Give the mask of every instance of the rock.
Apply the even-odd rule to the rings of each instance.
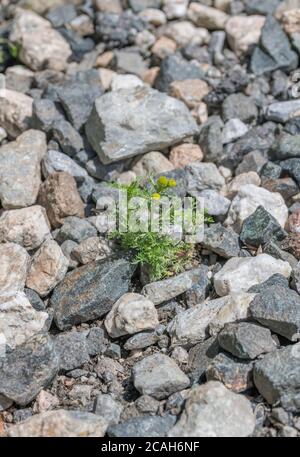
[[[286,235],[286,233],[279,224],[276,219],[261,206],[258,206],[256,210],[249,216],[244,220],[241,231],[240,236],[241,241],[246,244],[252,246],[258,247],[265,244],[269,242],[272,237],[278,240],[282,240]]]
[[[147,416],[142,416],[131,418],[126,421],[114,426],[109,427],[108,432],[108,436],[113,437],[122,437],[126,438],[133,437],[162,437],[166,436],[168,432],[173,426],[176,420],[175,416],[170,415],[166,415],[161,417],[157,416],[145,415]]]
[[[211,321],[209,325],[209,333],[213,336],[217,335],[222,329],[226,323],[233,322],[249,318],[250,316],[250,310],[249,306],[255,296],[255,293],[246,293],[242,292],[224,297],[224,305],[220,309],[215,316]]]
[[[0,296],[0,333],[4,336],[6,345],[11,349],[13,349],[23,344],[33,336],[42,331],[49,316],[46,312],[36,311],[31,305],[26,296],[23,292],[10,292],[8,291]]]
[[[299,396],[300,374],[299,354],[300,348],[300,343],[296,344],[281,348],[266,355],[262,360],[255,363],[254,368],[254,382],[256,387],[260,393],[266,400],[269,404],[274,405],[280,403],[284,410],[299,413]]]
[[[0,242],[13,242],[19,244],[28,250],[37,249],[50,234],[50,225],[44,208],[40,206],[36,205],[27,208],[5,211],[0,217]]]
[[[202,244],[203,248],[210,250],[223,257],[227,259],[233,257],[237,257],[240,251],[239,238],[237,234],[231,229],[227,229],[220,224],[213,224],[204,230],[204,236]]]
[[[68,59],[72,53],[69,45],[65,40],[60,33],[53,29],[48,21],[33,12],[19,9],[14,18],[10,34],[10,41],[20,43],[21,47],[19,57],[20,61],[36,72],[48,68],[52,70],[59,71],[66,69]]]
[[[197,2],[190,3],[187,15],[192,22],[199,27],[203,27],[209,30],[215,30],[224,29],[229,16],[223,12],[215,8],[208,6],[200,4]]]
[[[150,395],[157,399],[164,399],[172,394],[188,387],[190,382],[187,376],[182,372],[174,361],[169,357],[165,355],[157,353],[146,357],[134,365],[132,370],[134,387],[143,395]]]
[[[200,192],[206,189],[220,190],[225,184],[225,180],[214,163],[200,162],[202,163],[192,163],[186,167],[187,177],[187,189],[189,194],[193,196],[197,196],[199,192]]]
[[[219,351],[219,346],[216,338],[210,338],[197,344],[190,349],[189,354],[188,364],[187,366],[188,374],[194,384],[202,381],[206,371],[211,362],[215,358]]]
[[[232,199],[239,191],[242,186],[251,184],[256,186],[259,187],[261,183],[261,180],[259,176],[256,172],[251,171],[247,173],[242,173],[234,177],[227,186],[226,193],[227,197]]]
[[[196,343],[204,341],[208,336],[208,327],[210,323],[220,310],[227,302],[228,298],[227,297],[219,299],[212,300],[199,304],[185,311],[178,314],[169,324],[167,328],[169,334],[171,338],[171,342],[172,346],[183,346],[188,348],[196,344]]]
[[[300,135],[297,134],[293,135],[285,133],[279,136],[278,140],[274,143],[270,152],[271,152],[273,158],[279,160],[283,160],[293,158],[298,158],[299,156]]]
[[[209,93],[210,89],[207,83],[200,79],[186,79],[182,81],[174,81],[170,84],[170,88],[169,92],[171,96],[177,98],[185,103],[189,109],[197,108],[204,97]]]
[[[157,58],[163,59],[166,57],[175,53],[177,46],[176,42],[168,37],[162,36],[155,42],[151,49],[151,51],[153,55],[159,57]]]
[[[111,89],[115,91],[115,90],[126,89],[131,89],[145,85],[144,84],[144,83],[141,79],[134,75],[130,74],[125,75],[121,74],[116,74],[112,79],[111,85]]]
[[[31,124],[33,128],[44,131],[48,133],[51,129],[57,120],[62,120],[63,116],[53,101],[45,98],[46,99],[34,99],[32,107],[32,115]]]
[[[272,331],[277,333],[292,341],[297,341],[300,337],[300,299],[298,294],[294,291],[290,289],[285,285],[282,285],[276,281],[275,283],[259,291],[259,294],[255,297],[250,306],[251,315],[255,320],[271,329]]]
[[[53,26],[53,27],[58,28],[69,23],[70,22],[77,16],[75,6],[70,4],[69,6],[68,4],[66,5],[59,6],[50,10],[46,17],[50,21]]]
[[[220,194],[216,191],[207,189],[202,191],[197,194],[194,192],[194,197],[199,197],[204,199],[204,207],[207,212],[210,216],[225,216],[228,212],[230,205],[230,200],[226,198]]]
[[[233,355],[241,359],[254,359],[261,354],[273,351],[277,348],[269,330],[253,323],[241,322],[239,323],[232,323],[226,324],[219,334],[218,337],[218,341],[221,347]]]
[[[186,271],[180,274],[167,279],[150,283],[144,286],[141,293],[146,296],[149,300],[153,302],[155,306],[178,296],[182,294],[192,287],[200,278],[201,270],[197,268],[192,270]]]
[[[44,390],[41,390],[37,397],[36,398],[36,402],[34,406],[35,410],[39,413],[45,412],[49,410],[54,409],[59,406],[59,399],[55,396]]]
[[[82,333],[74,331],[69,332],[61,333],[56,336],[54,341],[56,353],[58,354],[59,360],[59,370],[69,371],[82,366],[85,363],[89,362],[90,359],[87,345],[86,336]]]
[[[223,136],[222,138],[223,144],[227,144],[232,142],[246,134],[248,130],[248,128],[240,119],[236,118],[237,119],[229,119],[224,128],[223,132]]]
[[[108,333],[112,338],[117,338],[124,335],[137,333],[143,330],[150,330],[155,328],[159,324],[157,312],[153,303],[148,299],[141,295],[134,293],[127,293],[120,298],[113,306],[105,320],[105,326]]]
[[[286,123],[290,119],[299,115],[300,109],[300,100],[288,100],[290,101],[278,102],[273,103],[266,107],[264,114],[265,118],[268,120],[281,123]]]
[[[104,330],[102,328],[96,327],[92,327],[89,332],[86,342],[89,355],[93,356],[104,353],[106,349],[107,345],[107,341],[104,334]]]
[[[174,168],[173,164],[161,153],[156,151],[151,151],[153,152],[149,152],[139,159],[135,165],[133,166],[132,171],[138,176],[146,178],[150,175],[155,175],[159,173],[164,173],[173,170]]]
[[[248,97],[241,93],[235,93],[237,94],[232,94],[227,97],[224,101],[222,107],[222,116],[224,121],[228,121],[228,120],[237,118],[241,121],[246,122],[250,122],[257,118],[258,112],[256,105],[250,97]]]
[[[254,15],[252,16],[233,16],[227,21],[225,29],[226,31],[228,41],[231,48],[238,56],[242,55],[247,54],[251,51],[254,45],[258,44],[261,35],[261,31],[263,26],[265,22],[265,16]]]
[[[4,359],[0,368],[0,393],[13,401],[19,405],[24,406],[31,402],[37,395],[41,389],[45,387],[50,383],[57,372],[58,366],[58,358],[54,350],[53,342],[50,336],[45,334],[40,334],[33,337],[10,353],[8,353]]]
[[[201,69],[193,63],[183,59],[181,55],[174,54],[167,56],[162,60],[159,73],[155,81],[155,88],[162,92],[169,92],[170,84],[174,81],[192,80],[199,79],[203,79],[203,73]]]
[[[97,231],[95,227],[89,222],[85,219],[81,219],[75,216],[70,216],[65,218],[62,226],[57,234],[56,239],[60,244],[68,240],[71,240],[76,243],[80,243],[92,237],[97,237]],[[72,251],[76,247],[73,243],[73,245]]]
[[[38,200],[41,205],[46,209],[49,220],[54,228],[60,227],[63,223],[64,219],[69,216],[73,216],[84,217],[84,205],[77,190],[74,178],[69,174],[65,172],[56,172],[48,176],[45,182],[41,185]]]
[[[260,151],[252,151],[245,155],[243,159],[236,169],[236,175],[238,175],[242,173],[246,173],[252,171],[259,173],[267,162],[267,160]]]
[[[76,259],[80,264],[86,264],[96,260],[100,260],[104,259],[109,256],[111,252],[109,247],[105,241],[97,237],[91,237],[84,240],[77,246],[72,250],[71,257]]]
[[[225,387],[232,391],[237,393],[242,392],[252,387],[253,387],[252,375],[253,363],[246,361],[239,360],[229,356],[223,353],[220,353],[213,359],[207,368],[206,373],[206,377],[207,381],[219,381],[223,383]]]
[[[51,127],[51,131],[53,135],[54,140],[58,142],[61,148],[65,153],[71,157],[80,152],[84,147],[83,141],[81,136],[69,122],[64,119],[57,119]]]
[[[299,187],[300,179],[300,160],[297,158],[291,158],[280,162],[281,172],[289,174],[296,181]]]
[[[224,126],[223,122],[219,116],[211,116],[209,120],[202,125],[200,129],[199,140],[199,144],[207,160],[213,161],[218,163],[220,157],[223,153],[223,145],[222,130]]]
[[[5,432],[5,436],[12,437],[98,437],[102,437],[105,435],[108,423],[103,418],[91,413],[83,411],[76,411],[59,409],[54,411],[48,411],[31,417],[25,421],[10,428]]]
[[[156,344],[159,340],[159,335],[158,333],[154,331],[155,332],[141,332],[134,335],[128,339],[124,345],[124,349],[129,351],[139,349],[143,349]]]
[[[87,171],[79,165],[72,159],[65,154],[55,150],[48,150],[46,154],[43,159],[42,164],[43,175],[47,178],[47,177],[55,172],[65,172],[69,174],[75,178],[75,179],[79,178],[79,179],[87,177],[88,175]]]
[[[37,311],[43,311],[46,309],[46,305],[43,301],[35,291],[31,289],[25,288],[24,291],[29,301],[33,308]]]
[[[139,15],[142,19],[152,25],[157,26],[164,25],[166,22],[166,16],[164,12],[160,10],[152,8],[147,8],[140,12]]]
[[[14,90],[18,92],[25,93],[30,90],[34,79],[34,72],[21,65],[16,65],[7,68],[5,73],[6,81],[6,89]]]
[[[242,224],[247,217],[254,213],[257,208],[261,206],[276,219],[281,226],[284,227],[288,214],[284,200],[280,194],[271,192],[263,188],[261,188],[252,184],[248,184],[241,187],[232,201],[226,222],[226,225],[232,225],[238,232],[241,228]]]
[[[251,435],[255,427],[255,419],[250,402],[243,396],[230,391],[222,383],[215,381],[211,381],[203,385],[195,387],[189,392],[184,411],[180,419],[169,433],[169,437],[245,437]]]
[[[32,259],[26,282],[27,287],[36,291],[39,295],[43,297],[49,294],[49,293],[64,277],[67,272],[69,263],[68,259],[64,255],[59,245],[53,239],[47,239],[34,255]]]
[[[151,151],[165,148],[197,132],[197,125],[182,103],[148,87],[144,86],[133,89],[126,89],[105,94],[97,99],[92,112],[86,125],[86,133],[89,141],[104,163],[110,163],[122,159]],[[164,125],[163,133],[159,126]],[[113,108],[122,106],[122,110]],[[178,123],[174,126],[174,117]],[[115,141],[117,131],[118,142]],[[110,113],[109,120],[106,114]],[[114,118],[110,117],[113,111]],[[123,117],[126,112],[126,119]]]
[[[24,288],[28,269],[30,260],[30,257],[25,249],[19,245],[14,243],[5,243],[0,245],[0,256],[1,260],[0,269],[0,294],[5,294],[13,292],[22,292]]]
[[[15,91],[6,89],[2,89],[0,86],[0,119],[1,127],[3,127],[9,136],[16,139],[19,135],[29,128],[30,120],[32,116],[32,108],[33,100],[31,97],[20,92]]]
[[[141,78],[148,68],[147,63],[143,58],[140,53],[135,50],[131,48],[126,48],[123,50],[115,50],[114,54],[116,62],[116,66],[117,70],[121,73],[133,74]]]
[[[289,71],[298,67],[298,58],[296,53],[292,49],[288,38],[281,28],[278,22],[270,15],[267,17],[261,32],[260,42],[253,52],[251,59],[251,70],[254,74],[259,75],[279,69]]]
[[[64,279],[54,290],[51,299],[51,305],[54,309],[54,319],[59,329],[63,330],[79,323],[98,318],[106,314],[112,307],[115,302],[124,294],[128,292],[129,284],[134,268],[123,258],[118,260],[108,260],[93,262],[74,270],[66,275]]]
[[[201,162],[203,158],[203,153],[201,149],[198,145],[186,143],[175,147],[171,150],[169,158],[170,162],[173,164],[174,168],[183,168],[193,162]]]
[[[95,400],[93,411],[96,415],[103,418],[107,422],[109,426],[117,425],[120,419],[121,414],[123,410],[123,407],[118,401],[114,400],[112,396],[108,394],[99,394]]]
[[[219,272],[216,273],[214,277],[214,286],[216,291],[219,296],[224,296],[232,293],[246,291],[252,286],[263,282],[275,273],[279,273],[288,278],[291,273],[291,268],[288,262],[273,258],[273,257],[267,254],[261,254],[254,257],[236,257],[229,259]]]

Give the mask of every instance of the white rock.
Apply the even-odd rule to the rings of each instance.
[[[111,90],[128,89],[137,87],[145,85],[144,84],[144,82],[138,77],[134,75],[128,74],[117,74],[112,78],[111,85]]]
[[[47,217],[45,209],[38,205],[37,205],[26,208],[6,211],[0,216],[0,242],[13,242],[19,244],[29,251],[39,247],[42,243],[50,234],[50,224]]]
[[[236,140],[237,139],[244,135],[249,130],[246,124],[245,124],[239,119],[230,119],[225,125],[225,126],[222,133],[222,138],[223,144],[226,144]]]
[[[20,61],[35,71],[40,71],[47,68],[52,70],[59,71],[66,69],[68,59],[72,53],[71,49],[68,43],[59,32],[53,29],[50,22],[31,11],[18,9],[15,17],[13,21],[10,36],[10,40],[21,44],[21,49],[19,57]]]
[[[210,323],[214,318],[222,307],[227,303],[228,299],[226,298],[220,298],[218,299],[212,300],[202,303],[179,314],[172,320],[168,326],[168,332],[171,338],[171,342],[172,346],[184,346],[188,348],[204,340],[208,337],[207,330]]]
[[[120,298],[114,305],[105,320],[105,326],[107,331],[112,338],[117,338],[123,335],[137,333],[143,330],[147,330],[154,329],[159,324],[157,312],[153,303],[142,295],[134,293],[127,293]]]
[[[0,147],[0,198],[3,208],[8,209],[18,208],[33,205],[36,201],[41,181],[41,161],[47,149],[46,138],[45,134],[37,130],[28,130],[18,137],[16,141],[7,144]]]
[[[0,294],[5,294],[13,292],[22,292],[24,289],[26,278],[30,260],[30,257],[25,249],[21,246],[17,244],[13,243],[5,243],[0,245]]]
[[[235,293],[246,291],[254,285],[259,284],[267,280],[268,278],[277,273],[281,274],[287,278],[289,278],[292,270],[289,263],[273,257],[267,254],[261,254],[255,257],[234,257],[228,260],[220,271],[217,272],[214,277],[214,286],[216,291],[219,296],[223,296]]]
[[[0,143],[5,139],[7,138],[7,134],[6,130],[2,127],[0,127]]]
[[[42,164],[42,169],[44,177],[47,178],[51,173],[63,171],[68,173],[72,175],[75,179],[78,178],[83,178],[89,176],[86,170],[75,162],[75,161],[65,154],[55,150],[49,150],[43,159]]]
[[[36,291],[41,297],[48,295],[51,290],[62,280],[67,272],[69,263],[68,259],[64,255],[59,245],[54,240],[49,238],[42,245],[36,253],[34,254],[26,282],[27,287]]]
[[[210,37],[209,33],[205,28],[195,27],[191,22],[187,21],[179,21],[177,22],[170,22],[166,29],[165,34],[168,37],[174,40],[179,46],[196,45],[202,45],[209,42],[209,37]]]
[[[178,422],[169,432],[169,437],[245,437],[251,435],[255,427],[255,417],[253,413],[250,401],[244,396],[230,391],[222,383],[214,381],[210,381],[205,384],[192,388],[188,395],[184,410]]]
[[[139,16],[150,23],[151,24],[155,26],[159,26],[164,25],[167,21],[166,15],[163,11],[153,8],[147,8],[139,13]]]
[[[11,90],[5,89],[0,89],[0,123],[1,127],[5,129],[7,133],[10,137],[15,138],[19,136],[23,132],[29,128],[29,122],[32,116],[32,110],[33,100],[31,97],[19,92]]]
[[[168,19],[175,19],[185,17],[185,16],[187,12],[188,0],[163,0],[163,10],[165,13]]]
[[[283,228],[285,224],[288,216],[288,210],[282,196],[278,193],[268,192],[270,191],[252,184],[248,184],[241,187],[232,201],[228,216],[225,222],[226,225],[233,225],[236,231],[240,231],[243,221],[256,210],[257,206],[263,206],[279,223]]]
[[[17,293],[0,295],[0,334],[2,333],[6,339],[6,344],[12,349],[24,343],[28,339],[43,329],[48,316],[47,312],[37,311],[32,307],[25,294],[17,291]]]
[[[245,185],[252,184],[256,186],[260,186],[261,182],[261,179],[257,172],[252,171],[248,171],[250,172],[239,174],[233,178],[231,182],[226,186],[225,193],[226,196],[231,199],[237,194],[241,187]]]
[[[254,45],[258,44],[260,37],[262,28],[264,24],[265,20],[265,16],[255,15],[250,16],[233,16],[227,21],[225,29],[227,34],[227,38],[230,46],[234,52],[238,55],[246,54]]]

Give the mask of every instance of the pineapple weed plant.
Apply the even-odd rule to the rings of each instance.
[[[177,240],[169,235],[151,231],[130,231],[122,232],[117,229],[110,233],[110,239],[115,239],[122,249],[131,251],[133,255],[132,262],[146,267],[151,281],[159,280],[178,273],[182,272],[191,261],[194,255],[194,245],[181,240]],[[152,200],[159,200],[164,196],[170,196],[170,190],[177,186],[176,179],[169,179],[165,176],[161,176],[156,181],[151,177],[147,180],[148,184],[143,186],[141,180],[136,180],[129,185],[113,183],[113,187],[117,188],[126,192],[128,205],[127,224],[132,214],[130,213],[136,209],[131,209],[129,204],[132,199],[136,197],[141,197],[147,201],[149,210]],[[214,222],[204,209],[204,222],[208,224]],[[170,209],[170,217],[171,225],[174,218],[174,209]]]

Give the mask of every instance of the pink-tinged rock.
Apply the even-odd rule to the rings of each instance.
[[[246,54],[259,42],[261,31],[265,21],[265,16],[254,15],[252,16],[234,16],[230,18],[226,24],[226,28],[227,38],[230,46],[235,53],[240,56],[241,55]]]
[[[187,165],[193,162],[199,162],[203,160],[203,153],[201,149],[198,145],[194,144],[186,143],[187,144],[182,144],[173,148],[170,153],[169,160],[173,164],[175,168],[183,168]]]

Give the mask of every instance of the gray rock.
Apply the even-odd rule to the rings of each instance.
[[[236,140],[237,139],[243,136],[248,131],[248,127],[239,119],[237,118],[232,118],[234,119],[229,119],[225,126],[223,130],[223,144],[226,144]]]
[[[229,228],[225,228],[220,224],[213,224],[204,229],[204,238],[202,244],[203,247],[214,252],[220,256],[228,259],[232,257],[238,256],[240,251],[239,241],[239,237],[234,231]]]
[[[271,151],[270,151],[273,159],[282,160],[293,158],[299,158],[300,136],[299,134],[292,135],[287,133],[283,133],[276,142],[272,145]]]
[[[146,9],[151,8],[160,9],[162,2],[161,0],[129,0],[129,4],[132,10],[136,13],[140,12]]]
[[[142,395],[135,401],[135,405],[138,411],[142,413],[154,413],[154,414],[158,411],[160,404],[160,402],[152,397],[148,395]]]
[[[104,331],[102,328],[96,327],[92,327],[87,337],[87,341],[86,341],[88,353],[92,356],[99,355],[97,354],[102,354],[105,352],[107,345],[107,339],[105,338]]]
[[[216,338],[212,337],[205,341],[197,344],[191,348],[189,352],[188,367],[188,374],[191,379],[193,383],[197,383],[203,380],[203,376],[205,373],[208,367],[219,351],[219,345]]]
[[[199,144],[201,148],[205,155],[207,161],[218,163],[219,159],[223,153],[223,140],[222,131],[224,124],[219,116],[210,116],[207,122],[201,126],[200,130],[199,139]]]
[[[178,142],[191,135],[196,134],[198,129],[194,120],[183,103],[148,87],[144,86],[138,88],[115,91],[105,94],[97,99],[92,112],[86,125],[86,133],[89,141],[103,163],[110,163],[129,157],[155,150],[160,150]],[[163,124],[164,128],[160,129]]]
[[[253,366],[253,362],[239,360],[235,358],[231,357],[224,353],[220,353],[211,361],[206,371],[206,377],[207,381],[220,381],[230,390],[237,393],[245,391],[253,386],[252,374]]]
[[[297,341],[300,337],[300,297],[296,292],[277,283],[265,288],[255,297],[250,306],[250,311],[253,318],[263,325],[269,327],[272,331],[281,335],[292,341]]]
[[[63,333],[58,334],[55,338],[55,349],[59,357],[59,369],[61,370],[68,371],[80,367],[85,363],[89,362],[90,359],[87,345],[86,336],[82,333],[74,331]]]
[[[273,14],[281,2],[281,0],[263,0],[265,1],[257,0],[246,0],[243,2],[245,5],[247,14],[263,14],[261,15]]]
[[[80,135],[70,123],[63,119],[55,121],[52,127],[53,138],[57,141],[64,152],[71,157],[82,149],[83,149],[83,141]]]
[[[42,162],[42,168],[44,177],[47,178],[51,174],[55,172],[67,172],[75,178],[84,178],[88,176],[87,171],[79,165],[72,159],[65,154],[55,150],[48,150]]]
[[[264,247],[264,253],[268,254],[277,259],[279,259],[289,263],[292,269],[296,267],[297,263],[297,259],[290,253],[280,248],[280,246],[277,241],[270,240]]]
[[[35,310],[40,311],[44,311],[46,310],[46,306],[43,301],[38,294],[38,293],[31,289],[25,288],[24,291],[30,303]]]
[[[174,393],[184,389],[188,387],[190,383],[189,378],[183,373],[175,362],[169,356],[158,353],[153,355],[146,357],[134,365],[132,371],[134,387],[141,393],[152,396],[157,399],[163,399]]]
[[[214,190],[220,190],[225,184],[225,180],[214,163],[209,162],[199,163],[196,162],[191,164],[186,167],[187,187],[188,193],[193,196],[198,196],[200,192],[207,189]]]
[[[226,121],[237,118],[244,122],[250,122],[256,119],[258,115],[258,111],[256,106],[252,99],[248,97],[241,93],[235,93],[237,94],[232,94],[227,97],[223,103],[222,108],[222,112],[223,120]]]
[[[300,158],[291,158],[280,162],[280,166],[282,171],[288,173],[297,183],[299,187],[300,184]]]
[[[101,394],[96,397],[93,409],[94,414],[101,417],[111,426],[117,425],[120,419],[120,416],[123,410],[123,406],[120,403],[113,399],[111,395],[107,394]]]
[[[292,49],[288,38],[281,28],[279,23],[270,15],[268,15],[262,30],[259,46],[256,47],[251,58],[251,70],[254,74],[259,75],[279,69],[287,71],[297,68],[298,60],[297,54]]]
[[[236,170],[236,175],[238,175],[242,173],[246,173],[252,171],[257,172],[259,175],[262,168],[267,161],[267,160],[260,151],[252,151],[245,155],[242,161],[238,166]]]
[[[211,282],[208,276],[208,267],[205,265],[200,265],[199,268],[200,275],[198,280],[191,288],[187,290],[185,294],[186,302],[188,307],[192,307],[204,301],[211,287]]]
[[[73,325],[83,322],[98,318],[106,314],[120,297],[128,291],[131,278],[134,268],[126,259],[119,259],[117,260],[107,260],[90,263],[74,270],[66,275],[64,279],[54,290],[51,299],[51,305],[55,310],[54,319],[56,324],[61,330],[69,328]]]
[[[176,416],[167,415],[162,417],[158,416],[142,416],[129,419],[122,423],[109,428],[107,432],[110,437],[165,437],[176,421]]]
[[[272,162],[273,161],[269,161],[265,163],[261,170],[260,175],[262,179],[263,183],[266,180],[272,179],[276,179],[280,178],[282,171],[282,170],[281,166],[276,163]]]
[[[124,349],[129,351],[139,349],[143,349],[156,344],[159,340],[159,336],[154,332],[141,332],[137,334],[128,339],[124,345]]]
[[[225,216],[229,209],[231,202],[229,199],[223,196],[214,190],[207,189],[198,193],[198,196],[204,199],[204,205],[205,209],[209,215],[214,216]]]
[[[271,105],[267,106],[264,112],[265,118],[268,120],[280,123],[285,123],[291,118],[295,116],[299,112],[300,106],[300,100],[288,100],[290,101],[278,102],[272,103]]]
[[[78,266],[78,262],[71,257],[71,254],[74,248],[78,246],[79,245],[75,242],[71,240],[66,240],[61,244],[61,248],[64,255],[69,261],[69,269],[72,269],[77,267]]]
[[[250,293],[260,293],[274,286],[279,286],[287,288],[289,288],[289,281],[286,277],[281,274],[276,273],[270,277],[265,281],[259,284],[257,284],[251,287],[248,291]]]
[[[233,355],[241,359],[254,359],[261,354],[273,351],[277,348],[269,330],[253,323],[241,322],[239,323],[232,323],[226,324],[219,334],[218,337],[218,341],[221,347]]]
[[[300,400],[299,396],[300,386],[300,365],[299,361],[300,353],[300,342],[277,350],[266,355],[262,360],[255,363],[254,368],[254,382],[256,387],[260,393],[266,400],[270,404],[274,405],[280,403],[285,410],[299,413],[300,409]]]
[[[70,4],[71,5],[62,5],[50,10],[51,11],[47,14],[46,18],[52,23],[53,27],[58,28],[66,24],[74,19],[77,15],[75,6]]]
[[[203,385],[195,387],[189,392],[184,411],[180,419],[169,433],[169,437],[245,437],[251,435],[255,427],[255,420],[250,401],[245,397],[230,391],[221,382],[211,381]]]
[[[270,241],[271,238],[274,238],[278,240],[282,240],[287,234],[273,216],[260,205],[253,213],[244,220],[241,231],[240,236],[241,241],[246,244],[257,247],[265,244]]]
[[[79,243],[91,237],[95,237],[97,235],[97,231],[95,227],[90,224],[87,220],[79,218],[75,216],[70,216],[65,218],[62,226],[59,230],[58,235],[57,233],[56,239],[60,244],[67,240],[71,240],[77,243]]]
[[[116,50],[114,53],[116,64],[116,68],[118,73],[133,74],[137,76],[142,77],[145,72],[146,72],[148,68],[147,63],[139,52],[138,48],[127,47],[121,50]]]
[[[33,103],[31,124],[33,128],[44,131],[47,133],[50,131],[54,123],[59,119],[63,120],[63,115],[59,111],[53,101],[48,99],[35,99]]]
[[[0,393],[15,402],[19,405],[24,406],[31,402],[43,388],[45,388],[52,380],[56,374],[58,369],[58,357],[54,349],[54,345],[50,336],[46,334],[41,334],[35,336],[16,349],[12,352],[7,354],[5,358],[1,360],[0,367]]]

